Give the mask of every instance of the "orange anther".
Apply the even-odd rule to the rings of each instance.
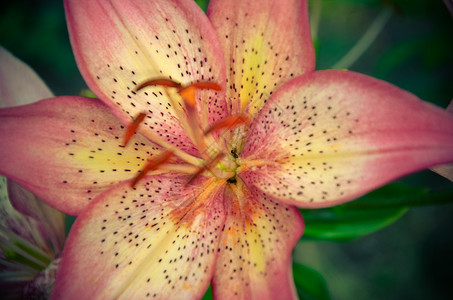
[[[142,179],[148,172],[156,170],[160,166],[166,164],[170,160],[173,155],[173,152],[169,151],[164,151],[166,152],[161,153],[150,159],[140,174],[137,176],[135,178],[131,184],[132,188],[133,186],[134,188],[138,181]]]
[[[198,89],[207,89],[219,91],[221,90],[221,86],[213,82],[197,82],[191,85],[192,86]]]
[[[192,85],[187,87],[182,88],[178,91],[180,95],[183,99],[187,105],[193,108],[195,105],[196,104],[195,99],[195,94],[196,88]]]
[[[136,130],[140,124],[144,119],[146,115],[145,113],[141,113],[139,114],[138,114],[134,121],[127,126],[126,132],[124,136],[124,140],[123,144],[126,145],[128,145],[127,144],[136,131]]]
[[[179,92],[180,96],[184,99],[185,103],[191,107],[194,107],[196,103],[195,98],[195,91],[198,89],[207,89],[219,91],[221,90],[221,86],[213,82],[197,82],[181,88],[180,88],[178,92]]]
[[[150,80],[143,83],[136,87],[136,91],[137,91],[144,88],[148,86],[159,86],[175,88],[180,88],[181,86],[181,84],[176,82],[169,79],[156,79],[154,80]]]
[[[217,130],[224,128],[232,128],[249,121],[249,117],[245,115],[232,115],[225,118],[214,123],[210,128],[205,131],[205,135]]]

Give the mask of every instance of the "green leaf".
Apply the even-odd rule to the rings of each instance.
[[[80,91],[80,96],[83,97],[91,98],[96,99],[97,97],[91,90],[87,89],[84,89]]]
[[[306,266],[294,262],[293,267],[294,280],[299,298],[302,300],[327,300],[331,299],[328,290],[327,285],[322,275],[316,271]]]
[[[39,271],[42,271],[46,268],[29,259],[18,253],[13,250],[3,247],[1,252],[3,252],[4,257],[8,260],[10,260],[18,262],[22,264],[33,268]]]
[[[28,254],[29,254],[33,257],[46,264],[50,264],[51,263],[51,259],[49,257],[42,254],[31,247],[28,246],[18,241],[13,241],[12,244],[16,246],[20,249],[24,251]]]
[[[195,1],[205,13],[206,13],[209,2],[209,0],[195,0]]]
[[[342,207],[337,207],[310,211],[304,210],[302,213],[304,217],[306,225],[305,231],[303,239],[310,240],[329,240],[342,242],[352,240],[365,235],[370,234],[387,226],[393,223],[401,217],[409,209],[405,207],[401,208],[367,209],[358,209]]]
[[[453,188],[432,192],[429,188],[419,187],[414,187],[396,182],[383,187],[372,192],[354,201],[339,206],[341,207],[366,209],[367,208],[399,208],[407,206],[411,206],[432,205],[453,203]]]
[[[413,187],[398,183],[392,183],[368,194],[354,201],[334,207],[321,209],[300,209],[305,221],[306,227],[303,239],[314,240],[347,241],[375,232],[390,225],[403,216],[410,206],[451,203],[453,200],[453,190],[449,190],[438,192],[431,192],[426,188]]]
[[[66,236],[68,235],[76,219],[76,217],[75,216],[65,215],[65,230]]]
[[[210,284],[205,294],[202,298],[201,300],[213,300],[212,289],[211,291],[211,286]]]

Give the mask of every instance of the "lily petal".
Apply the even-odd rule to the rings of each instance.
[[[55,277],[48,272],[48,267],[40,273],[38,272],[45,267],[62,251],[65,236],[64,225],[64,215],[56,210],[48,206],[29,192],[13,181],[0,176],[0,261],[1,265],[0,286],[2,293],[2,298],[13,299],[35,297],[45,298],[49,296],[52,283]],[[53,96],[50,90],[31,68],[19,60],[2,47],[0,47],[0,107],[30,104],[40,99],[48,98]],[[55,260],[50,264],[54,265]]]
[[[433,171],[450,180],[451,181],[453,181],[453,164],[445,164],[447,165],[443,165],[437,166],[431,169]],[[447,108],[447,110],[448,112],[453,114],[453,101],[452,101]]]
[[[29,104],[38,100],[53,97],[52,93],[46,85],[32,69],[14,56],[4,48],[0,46],[0,107],[4,107]]]
[[[297,299],[293,281],[291,252],[302,234],[304,227],[303,221],[298,210],[293,206],[278,202],[263,193],[256,191],[251,191],[239,180],[236,185],[229,185],[225,192],[225,201],[227,218],[224,226],[218,251],[219,255],[216,265],[216,271],[213,281],[213,292],[216,299]]]
[[[53,97],[53,95],[47,86],[35,72],[27,65],[15,57],[4,48],[0,46],[0,107],[6,107],[20,105],[25,105],[36,101],[42,99]],[[64,215],[48,206],[29,192],[16,183],[11,180],[7,180],[7,183],[2,183],[2,188],[7,189],[7,193],[9,200],[14,208],[21,213],[35,220],[33,224],[33,231],[38,229],[45,242],[51,241],[56,253],[59,253],[62,249],[65,237],[64,226]],[[15,232],[24,230],[30,228],[15,228]],[[15,212],[10,212],[11,216],[20,216]],[[35,240],[28,240],[33,243],[38,242]],[[4,205],[11,206],[5,202]],[[39,242],[44,242],[41,238]]]
[[[53,299],[119,299],[143,299],[147,297],[155,299],[192,299],[201,298],[208,286],[212,276],[220,232],[224,221],[221,187],[224,186],[213,180],[198,181],[197,188],[185,186],[187,178],[168,178],[156,176],[148,176],[133,189],[128,183],[120,185],[98,197],[78,218],[68,238],[53,295]]]
[[[244,167],[244,173],[240,175],[249,185],[253,184],[263,191],[290,203],[305,207],[319,207],[330,206],[350,200],[403,175],[435,165],[453,161],[453,117],[443,110],[422,101],[413,95],[385,82],[348,71],[320,71],[298,78],[284,86],[262,111],[253,128],[242,155],[249,161],[249,168]],[[262,160],[253,162],[258,157]]]
[[[122,145],[122,138],[125,132],[124,127],[115,117],[111,115],[108,108],[98,100],[78,97],[60,97],[46,100],[26,106],[0,109],[0,135],[2,139],[2,146],[0,150],[0,172],[27,188],[37,196],[63,212],[76,215],[97,195],[119,182],[133,178],[138,174],[152,155],[159,152],[159,148],[140,135],[134,135],[127,148]]]
[[[294,77],[313,71],[315,66],[315,56],[309,26],[307,0],[270,0],[254,1],[232,0],[227,1],[211,0],[208,9],[208,16],[217,32],[224,52],[228,80],[227,97],[229,108],[232,114],[239,114],[244,113],[247,107],[251,116],[255,115],[262,107],[271,94],[285,82]]]
[[[108,1],[102,0],[66,0],[65,7],[71,41],[79,68],[87,84],[99,98],[114,109],[114,113],[123,123],[129,123],[138,113],[144,113],[153,118],[139,130],[149,135],[160,136],[167,142],[189,152],[196,151],[181,125],[182,102],[176,91],[162,87],[148,87],[136,92],[138,85],[151,79],[168,78],[184,85],[200,81],[212,81],[222,86],[226,85],[223,56],[215,33],[207,18],[194,1],[184,0],[158,0],[154,1],[136,0],[126,0]],[[199,109],[205,123],[211,123],[225,116],[226,112],[224,98],[221,91],[199,91]]]

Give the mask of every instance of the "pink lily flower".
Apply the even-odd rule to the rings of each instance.
[[[296,207],[326,207],[349,201],[401,176],[436,165],[453,162],[453,119],[450,114],[390,84],[348,71],[314,71],[315,59],[308,23],[307,3],[303,0],[222,1],[211,0],[207,16],[191,0],[125,1],[67,0],[65,5],[72,46],[82,75],[99,100],[76,97],[58,97],[27,106],[0,110],[0,135],[2,142],[0,153],[0,172],[22,184],[53,206],[78,217],[66,244],[53,295],[54,299],[134,299],[201,298],[211,282],[215,298],[265,299],[272,298],[284,299],[296,297],[291,271],[291,251],[303,233],[304,223]]]
[[[55,271],[59,261],[58,257],[63,249],[65,234],[64,223],[65,215],[50,207],[15,182],[0,175],[0,288],[2,292],[2,298],[14,299],[31,298],[46,298],[50,297],[55,277]],[[33,70],[13,56],[0,46],[0,107],[28,104],[40,99],[53,96],[49,89]]]

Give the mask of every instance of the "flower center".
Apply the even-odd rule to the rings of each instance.
[[[238,154],[236,149],[228,149],[232,145],[226,141],[236,136],[240,126],[246,125],[249,121],[248,115],[231,115],[219,120],[212,124],[204,124],[198,116],[208,111],[204,101],[198,101],[197,94],[198,90],[211,90],[220,91],[221,87],[217,84],[212,82],[198,82],[184,86],[179,83],[166,79],[147,80],[137,87],[137,91],[146,88],[156,86],[163,88],[171,104],[175,108],[181,107],[181,110],[175,109],[175,114],[186,133],[198,150],[200,157],[191,155],[169,144],[155,136],[147,136],[153,141],[164,149],[161,153],[150,158],[140,174],[134,178],[131,185],[135,186],[146,174],[159,170],[168,170],[191,175],[188,184],[198,177],[204,175],[224,178],[226,182],[233,184],[237,182],[236,177],[239,164],[237,160]],[[124,146],[130,140],[146,117],[146,113],[140,113],[127,127],[124,137]],[[171,96],[176,94],[171,90],[176,88],[178,100]],[[181,160],[185,162],[178,164]]]

